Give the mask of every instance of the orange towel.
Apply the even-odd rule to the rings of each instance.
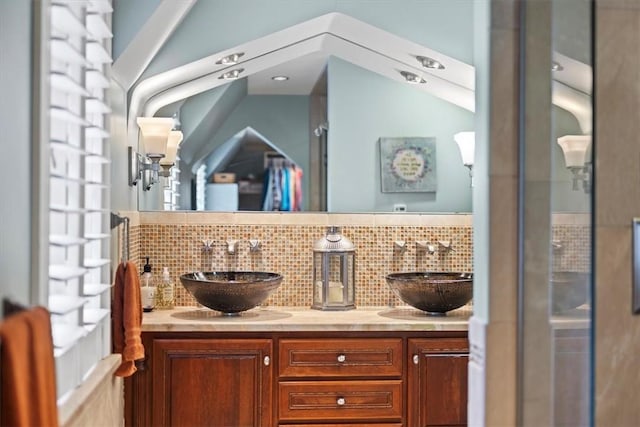
[[[44,307],[34,307],[8,316],[0,326],[1,352],[1,398],[0,421],[2,426],[58,426],[56,395],[55,365],[54,360],[50,318],[49,313]]]
[[[139,276],[136,266],[130,261],[119,265],[116,272],[113,294],[112,309],[112,333],[114,352],[122,354],[122,363],[115,372],[116,376],[126,377],[132,375],[136,370],[135,361],[144,359],[144,349],[141,338],[142,311]]]

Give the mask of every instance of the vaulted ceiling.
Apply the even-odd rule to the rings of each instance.
[[[233,1],[199,0],[114,0],[114,77],[128,92],[129,135],[136,135],[135,120],[137,116],[170,115],[179,110],[189,114],[181,114],[185,136],[180,156],[190,164],[205,156],[203,142],[245,95],[252,93],[273,93],[271,76],[278,74],[297,75],[287,87],[291,94],[309,93],[330,54],[400,82],[406,82],[400,71],[408,71],[428,80],[418,88],[469,110],[474,111],[473,24],[473,1],[432,0],[419,2],[412,0],[382,0],[374,2],[366,0],[237,0]],[[553,58],[565,64],[565,71],[554,84],[554,103],[574,113],[585,133],[590,131],[590,79],[587,65],[556,53]],[[241,76],[249,76],[247,81],[230,86],[220,77],[224,72],[242,69]],[[433,58],[445,66],[443,70],[423,68],[417,60],[418,55]],[[220,63],[221,58],[239,52],[243,54],[235,65]]]

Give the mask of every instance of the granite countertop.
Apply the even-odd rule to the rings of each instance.
[[[465,306],[440,317],[427,315],[422,311],[409,307],[366,307],[345,311],[321,311],[303,307],[259,307],[242,313],[238,316],[227,316],[215,311],[199,307],[179,307],[169,310],[155,310],[143,315],[142,330],[158,332],[178,331],[185,332],[237,332],[314,331],[467,331],[469,319],[472,313],[471,306]]]

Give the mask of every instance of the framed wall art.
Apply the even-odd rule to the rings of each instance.
[[[436,141],[434,137],[384,137],[379,139],[380,149],[381,177],[381,189],[383,193],[398,192],[435,192],[437,188],[436,167]]]

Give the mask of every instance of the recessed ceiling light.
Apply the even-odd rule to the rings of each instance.
[[[233,80],[238,79],[240,75],[244,70],[245,69],[239,68],[225,73],[218,77],[219,79],[228,80]]]
[[[227,56],[221,58],[216,61],[216,64],[230,65],[235,64],[237,63],[240,57],[244,55],[244,53],[243,52],[239,52],[237,53],[231,54]]]
[[[552,65],[551,70],[554,71],[563,71],[564,69],[564,67],[559,63],[555,61],[552,61]]]
[[[446,68],[444,65],[438,61],[432,58],[423,56],[416,56],[416,59],[421,63],[423,67],[431,69],[437,69],[441,70]]]
[[[274,76],[273,75],[272,80],[277,81],[285,81],[289,80],[289,76],[279,75],[278,76]]]
[[[412,84],[422,84],[426,83],[426,80],[425,80],[416,74],[406,71],[400,71],[400,73],[406,80],[408,82]]]

